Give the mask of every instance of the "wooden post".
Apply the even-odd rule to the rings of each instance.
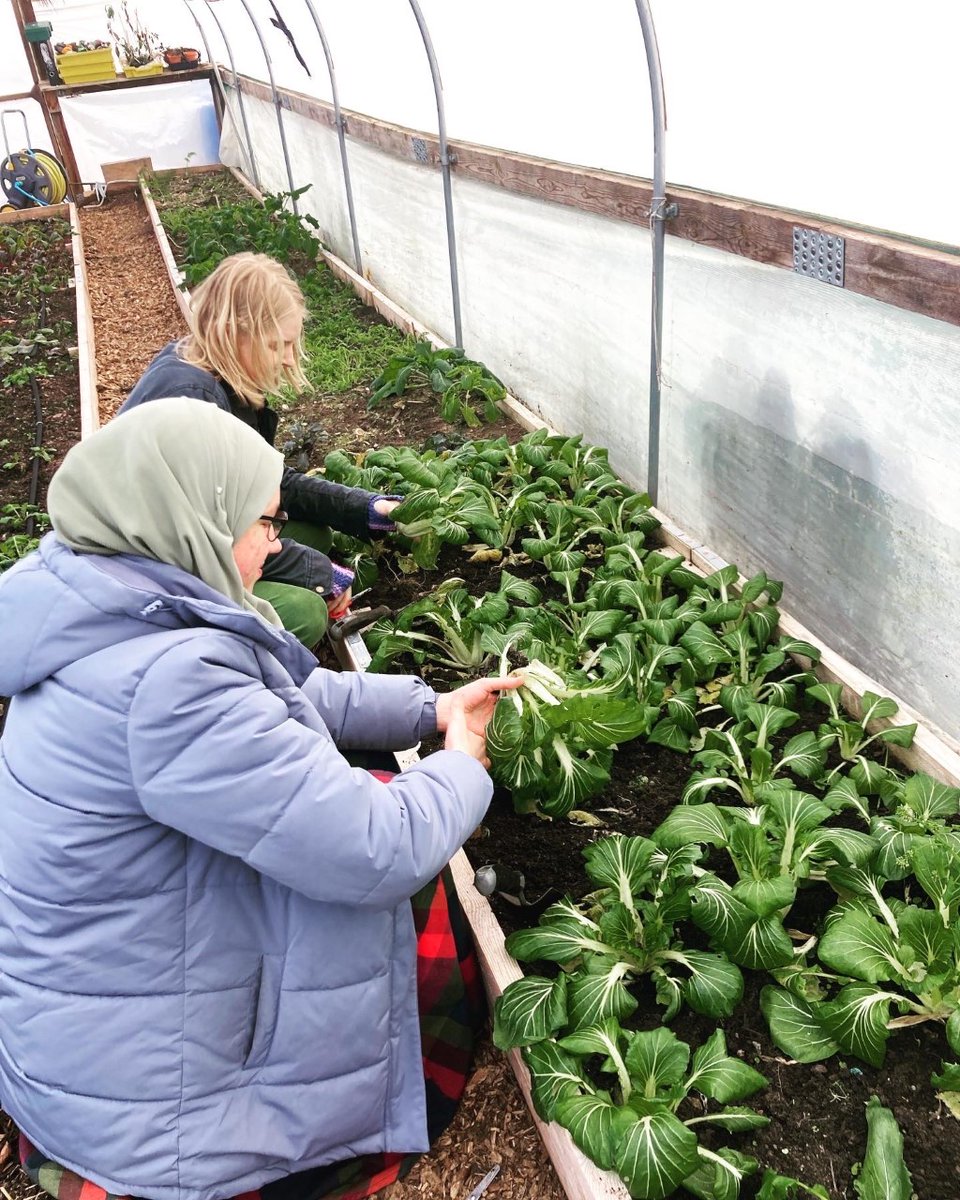
[[[30,96],[41,104],[48,133],[54,152],[64,168],[67,179],[68,192],[78,204],[82,203],[82,189],[79,170],[56,92],[44,83],[32,44],[27,41],[24,31],[25,24],[36,22],[33,0],[11,0],[21,41],[24,47],[34,80],[34,87]]]

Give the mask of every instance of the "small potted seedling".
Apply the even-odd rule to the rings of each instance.
[[[198,50],[188,47],[167,47],[163,54],[164,63],[172,70],[185,70],[197,65],[200,59],[200,54]]]

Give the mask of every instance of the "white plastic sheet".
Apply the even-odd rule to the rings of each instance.
[[[104,180],[100,164],[149,156],[155,169],[200,165],[218,162],[219,135],[210,86],[206,79],[159,86],[101,92],[61,98],[61,103],[83,183],[94,183]]]

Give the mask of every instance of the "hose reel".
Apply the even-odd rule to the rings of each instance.
[[[67,193],[67,174],[60,162],[49,152],[33,148],[11,151],[6,122],[8,115],[18,112],[23,120],[25,140],[29,148],[30,139],[25,112],[18,109],[4,109],[0,115],[6,156],[0,165],[0,183],[6,200],[0,211],[6,211],[47,206],[63,202]]]

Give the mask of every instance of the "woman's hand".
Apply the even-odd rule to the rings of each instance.
[[[436,709],[438,731],[445,732],[445,748],[464,752],[475,758],[485,767],[490,767],[486,752],[485,731],[494,710],[500,692],[520,686],[522,681],[516,677],[504,677],[476,681],[449,693],[438,695]]]
[[[438,695],[436,705],[437,732],[446,732],[451,706],[455,701],[464,705],[469,712],[471,721],[477,726],[477,732],[482,735],[491,717],[498,697],[497,693],[506,690],[511,690],[521,685],[522,680],[514,676],[478,680],[463,686],[451,692]]]
[[[329,618],[335,620],[345,615],[349,609],[352,598],[352,589],[348,587],[341,593],[337,596],[330,596],[326,601]]]
[[[378,515],[389,518],[393,511],[400,505],[401,501],[393,499],[382,498],[375,501],[373,505],[374,510]]]

